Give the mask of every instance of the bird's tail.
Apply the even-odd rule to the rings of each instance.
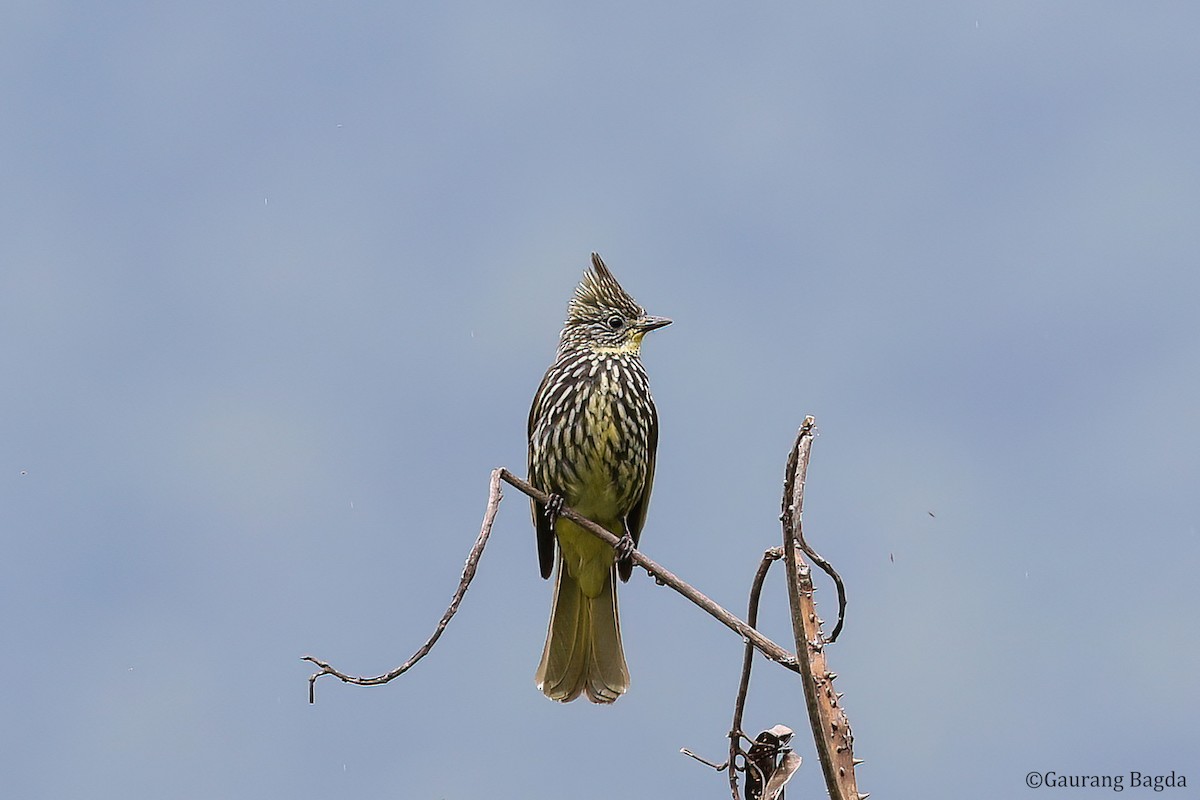
[[[536,675],[537,685],[548,697],[556,701],[569,702],[584,692],[593,703],[611,703],[628,689],[629,676],[623,651],[615,586],[615,575],[611,571],[598,597],[590,598],[585,595],[578,581],[570,575],[560,553],[555,585],[554,598],[545,648]]]

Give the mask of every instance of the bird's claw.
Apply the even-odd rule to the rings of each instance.
[[[631,535],[627,531],[619,539],[615,548],[616,558],[620,561],[628,561],[635,549],[635,544]]]
[[[563,495],[555,494],[550,494],[549,501],[545,507],[545,514],[550,524],[551,528],[553,528],[561,512],[564,505],[564,499]]]

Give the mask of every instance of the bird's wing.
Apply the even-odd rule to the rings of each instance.
[[[554,568],[555,546],[555,537],[553,528],[545,513],[544,505],[531,499],[531,509],[537,536],[537,543],[540,571],[542,578],[549,578]],[[528,454],[527,480],[536,487],[537,481],[533,468],[533,440],[535,427],[549,376],[548,370],[538,388],[531,406],[528,424],[529,449]],[[537,487],[544,491],[551,491],[548,487]]]
[[[636,547],[640,540],[640,535],[645,523],[654,478],[659,427],[656,409],[652,400],[649,405],[650,417],[647,440],[647,463],[646,476],[642,492],[633,505],[625,520],[626,527]],[[618,572],[622,581],[627,581],[632,573],[632,561],[626,560],[618,562]]]

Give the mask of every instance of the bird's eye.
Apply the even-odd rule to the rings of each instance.
[[[619,331],[625,323],[622,317],[618,315],[613,315],[606,321],[611,330],[615,331]]]

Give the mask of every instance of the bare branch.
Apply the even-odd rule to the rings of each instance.
[[[802,559],[802,512],[807,468],[815,426],[812,416],[805,418],[788,461],[782,514],[785,561],[794,635],[803,686],[816,747],[830,796],[836,800],[860,800],[856,785],[853,739],[848,720],[832,687],[836,674],[828,670],[824,652],[825,644],[813,600],[813,587],[810,568]]]
[[[670,587],[748,641],[767,658],[794,671],[798,670],[794,655],[761,634],[751,626],[726,610],[721,606],[637,550],[630,555],[634,564],[641,567],[659,583]],[[614,547],[618,544],[619,539],[607,530],[565,505],[559,515],[568,519]],[[500,473],[503,480],[532,498],[544,504],[549,502],[550,496],[501,467]]]
[[[312,656],[305,656],[301,659],[319,666],[320,670],[309,677],[309,703],[315,702],[315,681],[323,675],[332,675],[347,683],[366,686],[381,685],[389,682],[404,673],[430,652],[433,646],[440,637],[457,610],[476,572],[478,563],[488,539],[502,498],[500,480],[503,469],[496,469],[491,473],[489,498],[480,533],[468,556],[457,590],[453,596],[449,606],[430,637],[405,663],[384,674],[371,677],[351,676],[336,669],[329,664]]]

